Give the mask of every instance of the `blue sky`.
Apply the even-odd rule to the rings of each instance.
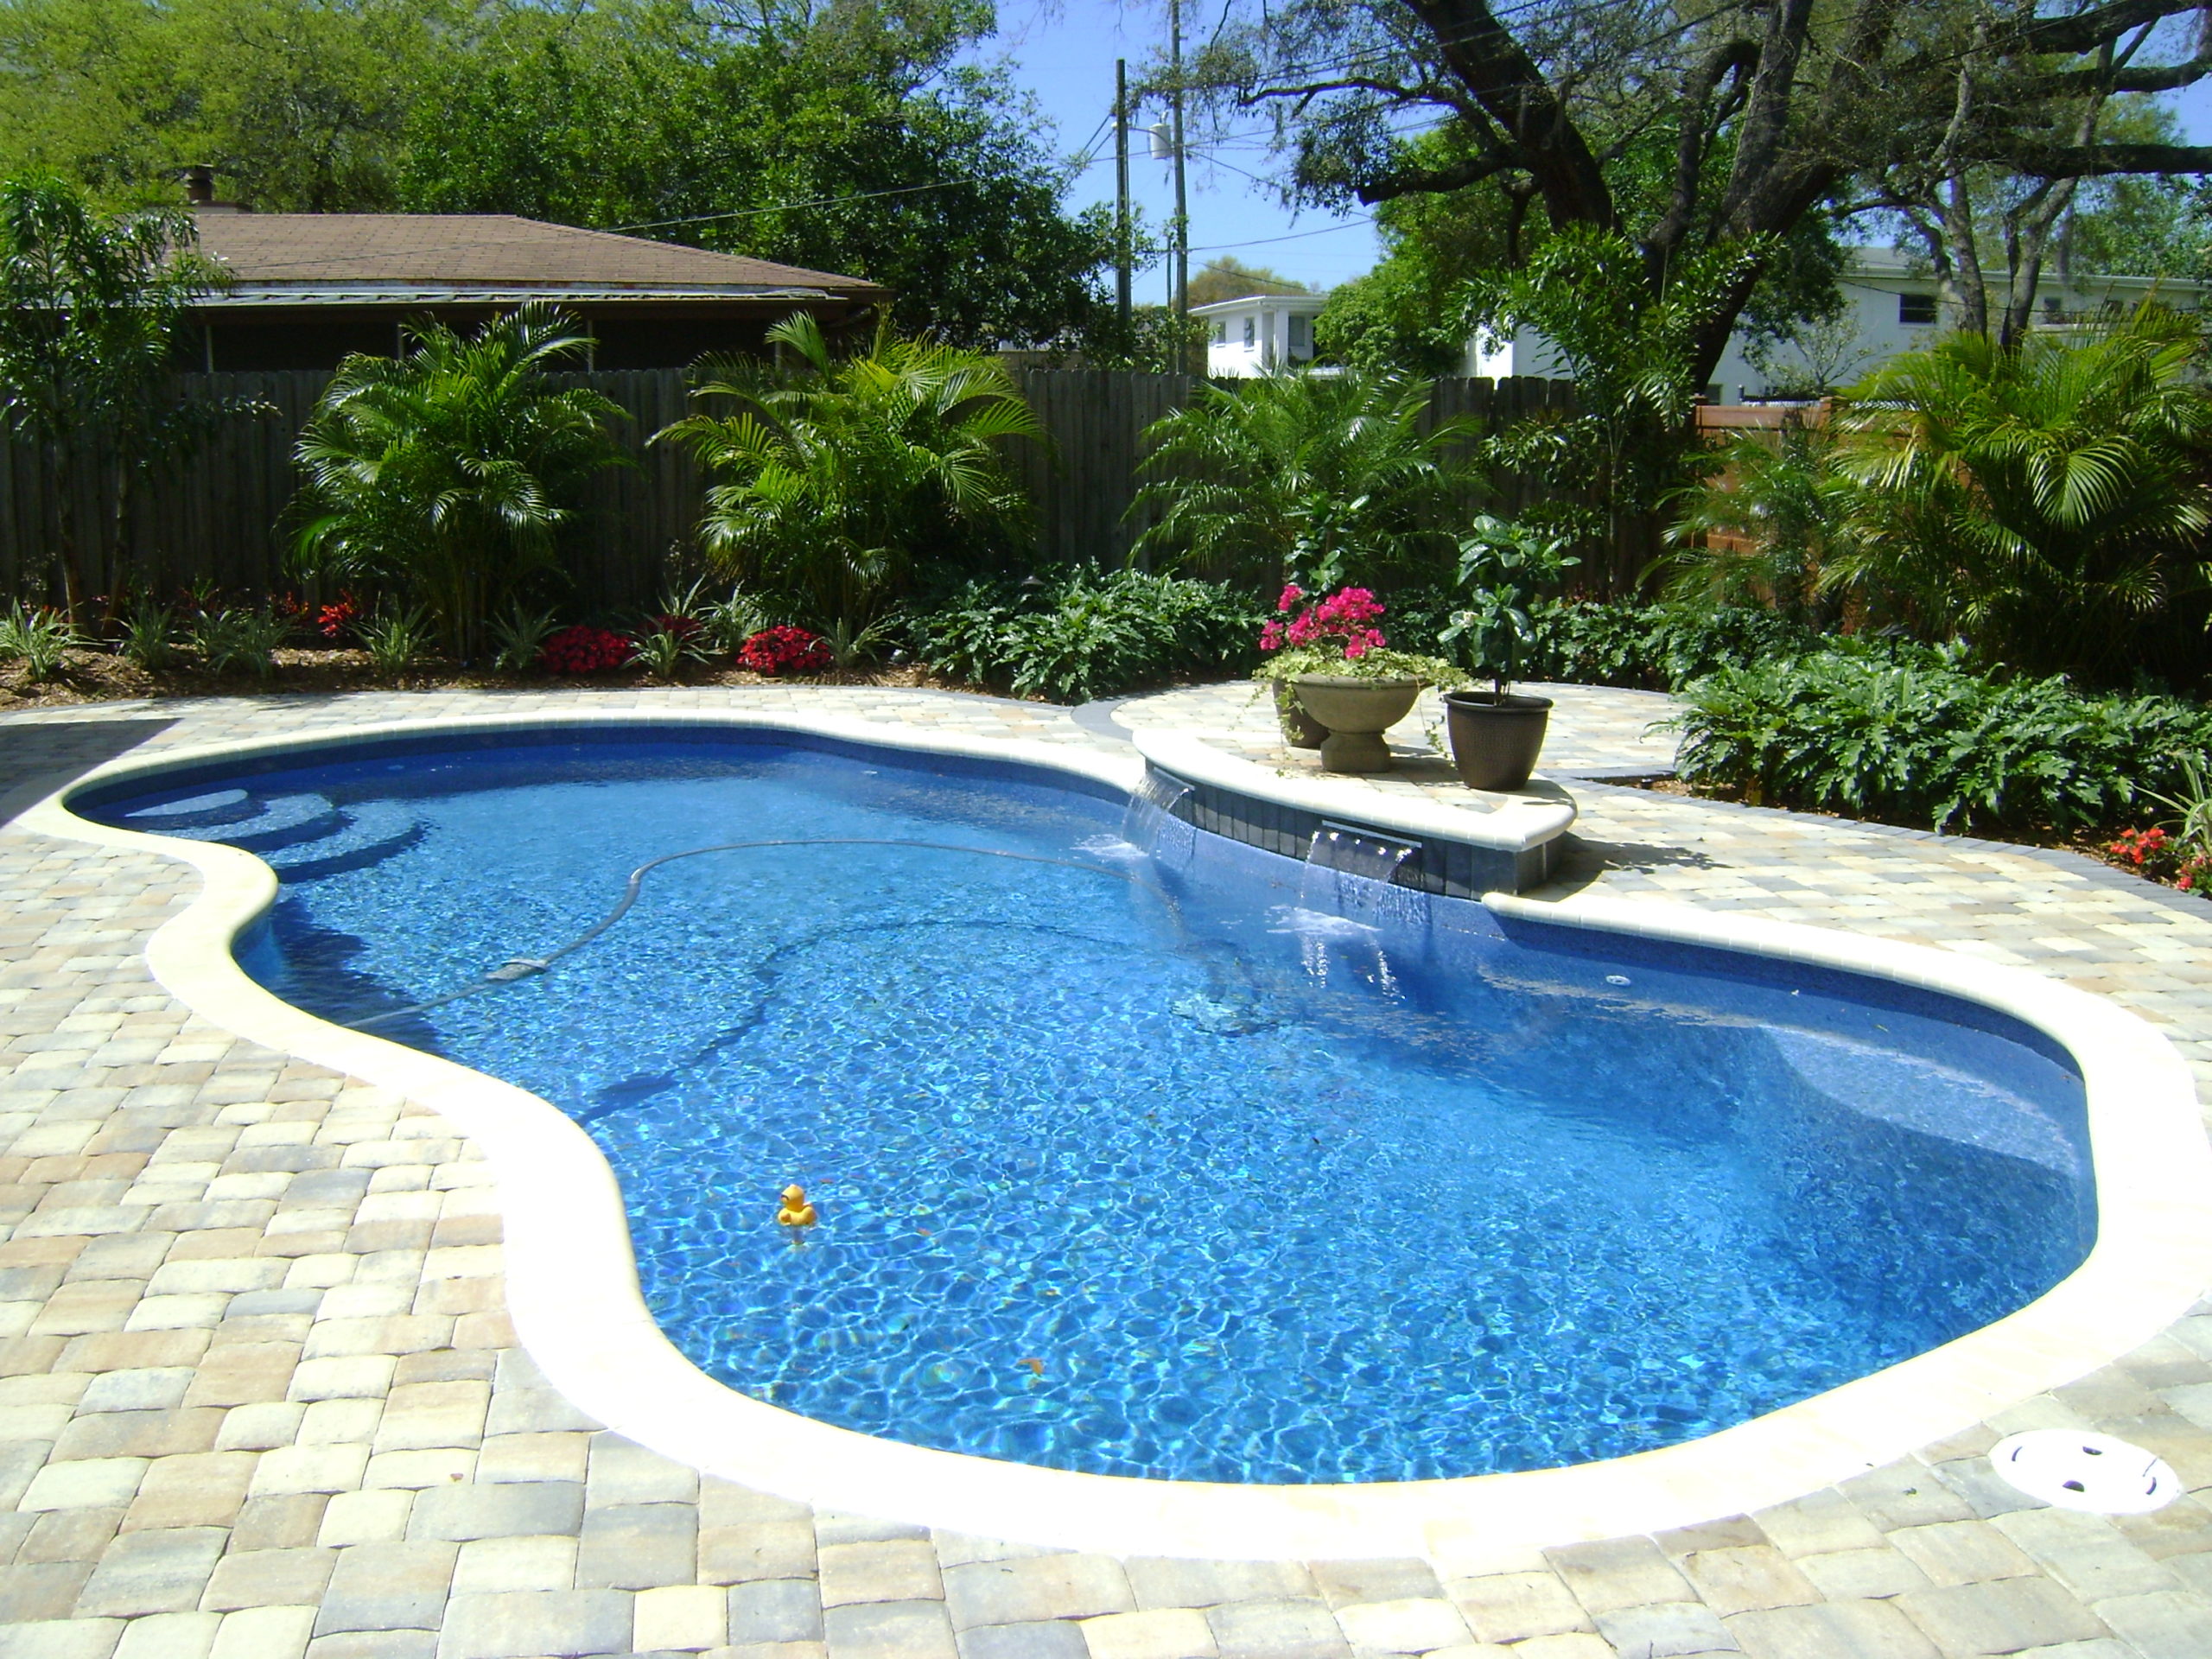
[[[1117,4],[1115,0],[1000,0],[1000,34],[990,52],[1009,58],[1016,82],[1033,93],[1058,130],[1055,148],[1065,155],[1089,144],[1096,158],[1071,193],[1074,206],[1114,200],[1115,174],[1110,118],[1116,58],[1128,59],[1132,73],[1167,40],[1166,5]],[[1216,149],[1193,149],[1189,174],[1193,274],[1210,250],[1238,244],[1225,250],[1249,264],[1268,266],[1297,280],[1327,287],[1370,269],[1379,255],[1374,232],[1361,218],[1305,212],[1294,215],[1269,188],[1247,175],[1273,171],[1259,118],[1240,122],[1227,143]],[[1131,188],[1149,224],[1163,226],[1173,208],[1169,168],[1149,158],[1147,139],[1141,131],[1132,137]],[[1139,302],[1165,300],[1166,274],[1157,268],[1137,277]],[[1210,26],[1215,9],[1194,3],[1188,9]],[[1141,124],[1164,118],[1163,109],[1141,111]]]
[[[1000,34],[985,55],[1006,58],[1018,84],[1033,93],[1058,130],[1053,147],[1065,155],[1085,147],[1095,158],[1072,190],[1073,205],[1113,200],[1115,185],[1110,121],[1116,58],[1125,57],[1135,67],[1166,41],[1166,0],[999,0]],[[1225,145],[1192,154],[1190,201],[1193,271],[1212,249],[1325,288],[1367,270],[1380,255],[1375,233],[1361,216],[1289,211],[1269,187],[1249,176],[1274,172],[1261,119],[1239,122]],[[1166,164],[1151,160],[1141,131],[1132,140],[1131,192],[1152,225],[1164,225],[1173,203]],[[2212,142],[2212,85],[2201,84],[2176,96],[2176,107],[2191,142]],[[1137,277],[1139,302],[1166,298],[1165,273],[1156,268]],[[1195,0],[1187,10],[1199,20],[1191,33],[1210,27],[1217,9]],[[1164,118],[1163,110],[1142,111],[1141,124]]]

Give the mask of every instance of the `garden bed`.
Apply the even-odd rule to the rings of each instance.
[[[616,669],[575,676],[471,670],[431,661],[397,673],[376,669],[365,650],[321,648],[277,650],[273,672],[265,677],[249,673],[213,674],[184,666],[148,671],[105,651],[70,651],[58,676],[42,682],[32,682],[21,662],[0,665],[0,712],[128,699],[353,693],[357,692],[576,689],[615,690],[666,684],[737,686],[810,684],[977,691],[976,688],[918,665],[883,665],[826,671],[801,677],[775,677],[723,664],[690,664],[673,683],[641,669]]]

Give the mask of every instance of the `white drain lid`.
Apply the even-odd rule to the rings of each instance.
[[[2014,1488],[2057,1507],[2105,1514],[2137,1514],[2158,1510],[2178,1497],[2183,1488],[2170,1465],[2150,1452],[2112,1436],[2091,1432],[2049,1429],[2017,1433],[1999,1442],[1989,1454],[1995,1471]]]

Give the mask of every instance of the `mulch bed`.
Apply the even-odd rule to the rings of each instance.
[[[397,676],[378,671],[359,649],[278,649],[274,672],[264,678],[250,674],[213,675],[183,665],[150,672],[105,652],[71,651],[56,677],[34,683],[21,661],[0,666],[0,712],[128,699],[318,695],[378,690],[432,691],[452,690],[500,690],[568,689],[620,690],[669,683],[644,671],[617,670],[582,676],[467,671],[431,660]],[[734,668],[690,663],[675,683],[683,685],[828,684],[974,691],[977,690],[910,665],[831,671],[802,679],[775,679]]]

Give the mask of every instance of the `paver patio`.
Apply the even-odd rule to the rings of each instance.
[[[0,1659],[531,1659],[531,1656],[703,1652],[757,1659],[1179,1659],[1406,1654],[1591,1659],[1742,1652],[1773,1659],[1904,1659],[2024,1653],[2068,1659],[2212,1659],[2212,1300],[2123,1361],[1897,1465],[1775,1508],[1662,1535],[1454,1562],[1123,1560],[1039,1549],[801,1506],[709,1478],[604,1432],[548,1386],[515,1343],[502,1306],[499,1216],[483,1159],[436,1116],[362,1083],[258,1049],[200,1020],[149,978],[143,942],[192,896],[197,877],[162,857],[0,831]],[[1562,882],[1909,939],[2029,966],[2112,996],[2157,1023],[2212,1077],[2212,906],[2062,858],[1575,783],[1585,816]],[[1104,714],[916,692],[775,690],[385,696],[96,706],[0,717],[0,814],[114,753],[387,719],[572,706],[823,708],[866,720],[1100,747],[1124,741]],[[2039,1425],[2094,1427],[2150,1446],[2174,1465],[2191,1495],[2145,1518],[2106,1518],[2044,1509],[1997,1482],[1980,1455],[2005,1432]],[[1582,769],[1645,764],[1655,700],[1599,693],[1563,701],[1552,756]],[[1251,734],[1236,690],[1167,694],[1121,709],[1122,721],[1207,728],[1230,747]]]

